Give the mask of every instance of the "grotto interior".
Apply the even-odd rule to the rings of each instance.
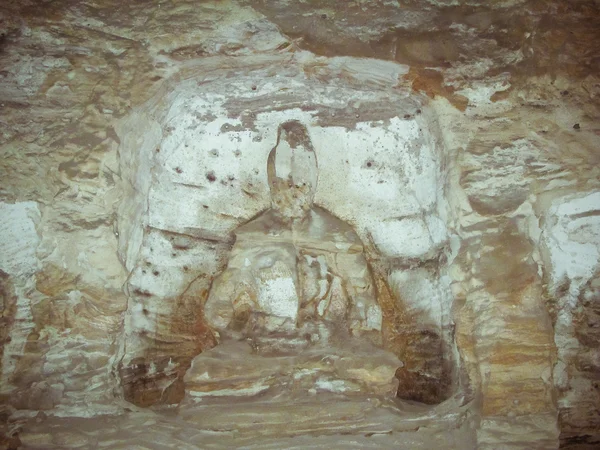
[[[201,0],[5,0],[0,6],[0,294],[0,449],[122,448],[157,449],[405,448],[410,449],[591,449],[600,446],[600,124],[600,2],[592,0],[345,0]]]

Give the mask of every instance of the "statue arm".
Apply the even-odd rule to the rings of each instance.
[[[381,309],[376,300],[376,291],[371,273],[363,253],[358,254],[338,255],[340,273],[347,284],[346,290],[349,297],[349,316],[350,326],[353,331],[381,331],[382,323],[382,316]]]
[[[253,302],[256,297],[250,277],[241,270],[228,268],[219,276],[214,281],[207,301],[205,305],[205,316],[208,323],[214,328],[218,330],[224,330],[229,327],[232,322],[236,320],[238,316],[246,311],[253,309]]]

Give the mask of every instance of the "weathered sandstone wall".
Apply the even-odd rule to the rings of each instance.
[[[217,338],[204,321],[202,312],[213,278],[225,268],[234,229],[270,206],[265,163],[280,123],[294,118],[306,124],[319,158],[319,185],[315,202],[352,226],[366,247],[383,311],[385,345],[406,364],[398,373],[400,398],[436,403],[454,395],[473,410],[479,448],[557,448],[593,448],[600,438],[600,306],[600,188],[598,26],[600,7],[596,1],[377,1],[373,2],[195,1],[140,2],[7,1],[0,5],[0,295],[0,398],[4,418],[34,416],[40,409],[51,415],[86,417],[123,412],[123,399],[142,406],[178,403],[183,395],[182,377],[194,355],[215,345]]]

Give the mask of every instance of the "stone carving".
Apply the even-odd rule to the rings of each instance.
[[[268,176],[272,201],[271,208],[235,231],[236,241],[226,270],[215,280],[205,307],[206,320],[220,332],[248,335],[281,332],[298,335],[301,329],[303,335],[312,330],[311,339],[319,339],[334,330],[346,329],[356,336],[366,335],[374,342],[380,342],[382,319],[381,310],[376,301],[375,289],[360,239],[350,226],[323,209],[313,204],[318,178],[317,158],[306,128],[299,121],[289,121],[279,127],[277,141],[268,158]]]
[[[376,291],[360,239],[349,225],[313,203],[318,177],[317,158],[306,128],[299,121],[288,121],[279,127],[277,141],[268,158],[268,176],[272,201],[271,208],[235,231],[236,239],[226,270],[214,280],[204,311],[207,322],[220,333],[221,344],[195,358],[184,379],[189,400],[193,401],[208,397],[270,395],[277,397],[320,392],[348,395],[373,395],[395,397],[398,384],[395,373],[402,364],[395,355],[381,348],[382,312],[376,300]]]

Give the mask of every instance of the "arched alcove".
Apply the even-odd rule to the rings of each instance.
[[[268,154],[276,143],[279,124],[293,119],[306,127],[319,161],[319,181],[314,203],[350,225],[362,241],[383,315],[383,346],[402,360],[397,372],[399,398],[434,404],[442,401],[458,388],[458,367],[450,312],[453,300],[447,269],[453,251],[446,223],[448,215],[445,156],[434,115],[428,111],[426,99],[397,84],[405,67],[397,64],[350,58],[325,59],[303,54],[275,58],[258,69],[239,59],[229,67],[210,68],[210,60],[191,66],[166,81],[158,94],[119,123],[120,163],[127,194],[119,209],[119,253],[130,274],[127,288],[129,300],[121,340],[121,352],[117,369],[126,399],[141,406],[178,403],[183,397],[183,376],[194,356],[213,347],[219,339],[203,319],[203,307],[215,277],[224,270],[234,239],[233,230],[271,206],[266,171]]]

